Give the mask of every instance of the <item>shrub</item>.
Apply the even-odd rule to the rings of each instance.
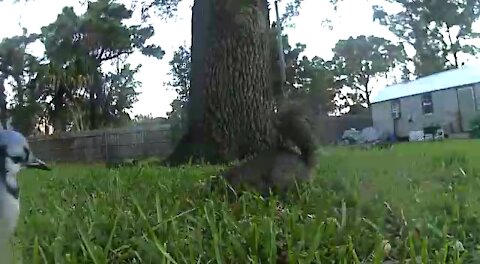
[[[470,123],[470,137],[473,138],[480,138],[480,115],[477,115]]]

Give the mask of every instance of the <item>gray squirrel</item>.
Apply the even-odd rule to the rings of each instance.
[[[310,123],[306,114],[299,105],[291,105],[275,114],[275,127],[280,137],[280,141],[286,142],[285,140],[289,141],[295,146],[291,147],[284,144],[280,144],[275,148],[262,152],[243,162],[224,171],[221,175],[236,194],[246,188],[252,189],[258,192],[264,197],[268,197],[272,193],[284,197],[292,187],[310,180],[312,172],[316,165],[317,160],[315,154],[317,147],[316,140]]]

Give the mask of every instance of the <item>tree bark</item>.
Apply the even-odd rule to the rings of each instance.
[[[271,36],[268,15],[267,0],[240,1],[234,0],[217,1],[196,0],[192,12],[192,79],[189,97],[189,130],[179,143],[167,161],[171,165],[181,164],[190,160],[194,162],[203,160],[212,163],[227,162],[238,158],[242,159],[274,145],[277,141],[271,118],[275,105],[272,89],[271,54]]]
[[[16,89],[17,95],[16,93],[17,101],[18,105],[23,106],[24,106],[25,102],[25,87],[23,86],[23,82],[20,75],[18,75],[16,74],[12,76],[14,80],[17,85]]]
[[[98,100],[99,96],[99,92],[101,91],[103,83],[102,84],[101,76],[99,76],[100,72],[93,72],[92,75],[92,81],[90,85],[89,94],[89,107],[90,130],[94,130],[99,128],[98,115],[99,102]],[[99,66],[95,68],[98,70]]]
[[[370,100],[371,92],[368,87],[370,80],[370,75],[366,74],[365,77],[365,81],[364,85],[365,89],[365,94],[366,98],[367,108],[369,108],[370,110],[371,102],[371,98]]]
[[[66,91],[66,89],[65,84],[60,84],[57,88],[57,90],[52,100],[53,104],[54,104],[54,108],[51,114],[54,131],[55,135],[56,134],[62,133],[66,131],[66,124],[64,116],[64,111],[66,111],[65,107],[63,103],[64,98]]]

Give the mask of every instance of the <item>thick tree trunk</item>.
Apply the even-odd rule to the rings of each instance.
[[[189,131],[179,143],[167,162],[174,164],[184,163],[190,160],[197,161],[202,158],[206,161],[214,163],[227,161],[248,156],[274,145],[277,141],[271,117],[275,104],[272,90],[271,61],[271,38],[266,0],[239,1],[235,0],[215,1],[196,0],[194,5],[192,17],[192,84],[190,94]]]

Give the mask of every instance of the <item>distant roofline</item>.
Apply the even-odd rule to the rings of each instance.
[[[425,93],[429,93],[447,90],[452,89],[457,89],[474,84],[480,83],[480,82],[475,82],[471,83],[455,86],[450,87],[442,88],[435,90],[421,92],[409,95],[402,96],[384,100],[373,102],[375,103],[371,103],[371,105],[378,103],[401,99],[414,96],[420,95]]]
[[[412,80],[408,80],[403,82],[390,85],[387,86],[378,92],[371,100],[371,104],[373,104],[413,96],[429,92],[433,92],[443,90],[462,87],[474,84],[480,83],[480,64],[473,64],[471,65],[466,65],[460,68],[446,70]]]

